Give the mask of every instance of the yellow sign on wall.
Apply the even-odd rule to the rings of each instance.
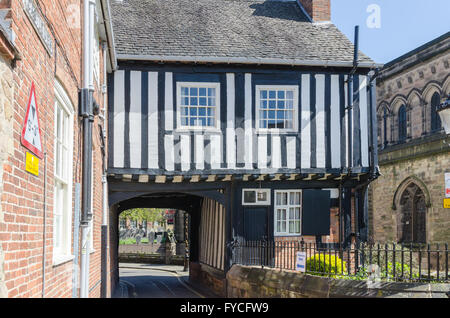
[[[38,176],[39,174],[39,159],[35,156],[32,154],[28,152],[26,152],[26,171],[34,175]]]
[[[450,209],[450,198],[446,198],[445,200],[444,198],[444,208],[449,209]]]

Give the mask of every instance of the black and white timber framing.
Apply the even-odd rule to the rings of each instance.
[[[375,84],[368,75],[376,64],[361,52],[358,68],[353,78],[353,92],[348,92],[348,76],[353,66],[353,44],[331,23],[314,23],[304,13],[298,1],[158,0],[128,0],[112,3],[112,15],[119,68],[108,76],[108,165],[109,205],[117,208],[118,212],[137,207],[184,209],[191,216],[190,247],[190,261],[205,264],[224,274],[232,265],[233,241],[254,239],[275,240],[276,214],[275,191],[302,192],[301,233],[295,231],[294,240],[302,235],[320,238],[330,232],[330,209],[339,208],[341,242],[350,243],[353,228],[362,240],[367,239],[367,186],[377,174],[377,141]],[[180,83],[211,85],[217,89],[216,126],[212,129],[180,127]],[[258,129],[260,109],[258,91],[259,87],[289,87],[296,94],[292,130]],[[243,189],[264,189],[268,195],[266,205],[252,206],[243,205]],[[353,113],[351,126],[348,121],[349,95],[353,96]]]
[[[347,72],[323,70],[312,71],[268,69],[222,69],[198,66],[186,67],[124,65],[109,78],[109,128],[111,132],[109,142],[109,172],[113,174],[128,175],[165,176],[189,178],[198,175],[237,175],[256,174],[271,175],[281,173],[285,175],[298,174],[328,174],[338,177],[348,172],[348,131],[346,111],[347,101]],[[177,127],[177,95],[176,88],[178,82],[199,82],[218,83],[220,88],[220,128],[215,131],[191,131]],[[298,111],[296,115],[298,131],[285,133],[258,132],[255,126],[256,106],[256,85],[294,85],[298,87]],[[354,106],[352,171],[361,174],[368,173],[370,169],[371,130],[372,130],[369,86],[367,73],[354,76]]]

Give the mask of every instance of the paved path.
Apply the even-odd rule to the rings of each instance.
[[[137,264],[121,263],[119,266],[121,292],[118,297],[123,298],[203,298],[212,296],[195,289],[188,282],[188,272],[183,272],[183,267],[177,266]]]

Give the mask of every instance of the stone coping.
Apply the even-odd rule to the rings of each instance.
[[[450,297],[450,284],[441,283],[437,284],[421,283],[379,282],[374,282],[346,280],[307,275],[298,272],[288,271],[283,271],[272,269],[234,265],[227,274],[227,293],[228,297],[260,298],[258,297],[283,298],[287,297],[296,298],[384,298],[388,297],[393,298],[446,298]]]

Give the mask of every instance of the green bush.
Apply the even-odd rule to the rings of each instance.
[[[306,268],[307,272],[315,272],[316,275],[325,276],[329,274],[336,275],[342,274],[342,269],[345,274],[346,270],[346,262],[342,261],[338,256],[332,255],[315,254],[314,256],[307,258],[306,263]]]

